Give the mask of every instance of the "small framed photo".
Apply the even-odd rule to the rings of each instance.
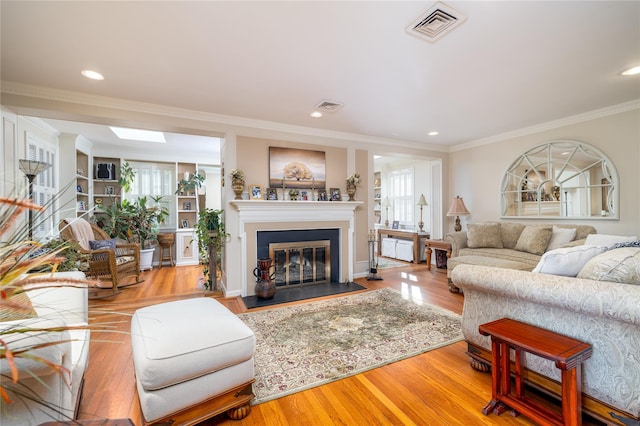
[[[318,192],[318,200],[321,201],[328,201],[328,198],[326,189],[319,189]]]
[[[189,228],[189,225],[188,220],[184,219],[181,222],[182,228]]]
[[[250,200],[262,200],[263,198],[262,186],[260,185],[252,184],[249,187]]]
[[[191,210],[191,202],[183,202],[183,210]]]
[[[300,193],[301,199],[304,201],[308,201],[310,196],[309,193],[309,191],[305,190],[301,190]]]
[[[82,193],[83,191],[83,189],[81,185],[77,185],[76,189],[78,193]]]
[[[115,195],[115,190],[114,186],[109,185],[105,187],[105,193],[108,195]]]
[[[276,188],[267,188],[267,200],[276,200],[278,199],[277,190]]]
[[[340,190],[339,188],[330,188],[330,200],[333,201],[341,201],[341,197]]]
[[[392,229],[399,229],[399,222],[400,221],[396,220],[394,221],[393,221],[392,225]]]

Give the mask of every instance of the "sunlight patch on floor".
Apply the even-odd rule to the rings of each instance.
[[[420,287],[409,284],[405,282],[401,282],[401,294],[404,299],[412,301],[421,306],[424,302],[422,293]]]

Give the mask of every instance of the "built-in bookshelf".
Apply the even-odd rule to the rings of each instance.
[[[93,184],[93,206],[95,207],[94,214],[99,215],[110,208],[112,204],[120,201],[121,189],[118,180],[120,169],[120,159],[109,157],[94,157],[93,160],[92,180]]]
[[[76,173],[75,177],[76,181],[76,214],[80,216],[86,213],[90,207],[90,192],[89,188],[90,184],[89,173],[89,155],[80,150],[76,150]]]

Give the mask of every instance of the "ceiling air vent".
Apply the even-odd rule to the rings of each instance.
[[[438,1],[428,10],[406,28],[407,32],[410,34],[430,42],[434,42],[461,24],[466,20],[466,16],[460,12]]]
[[[338,110],[343,107],[344,104],[342,103],[325,100],[323,100],[314,107],[314,110],[322,112],[334,112]]]

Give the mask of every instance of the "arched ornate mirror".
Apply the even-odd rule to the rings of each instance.
[[[578,219],[618,219],[619,211],[618,188],[618,176],[614,165],[600,150],[581,142],[566,140],[548,142],[529,150],[512,163],[503,178],[501,189],[501,211],[502,217],[550,218],[555,217]]]

